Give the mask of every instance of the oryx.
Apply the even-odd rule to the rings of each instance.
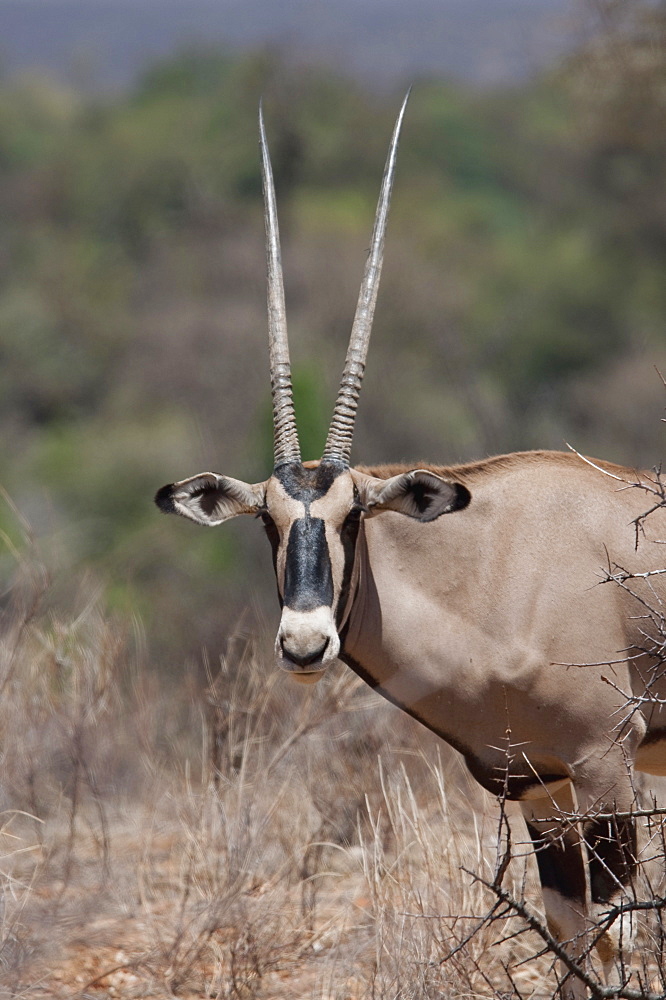
[[[625,484],[642,481],[639,473],[604,462],[586,463],[578,455],[552,452],[515,453],[456,467],[350,467],[352,437],[381,270],[387,217],[405,100],[393,132],[345,365],[322,459],[302,462],[294,414],[275,195],[263,119],[260,111],[260,137],[267,245],[270,364],[274,422],[274,469],[267,481],[251,485],[209,471],[159,489],[155,500],[161,509],[212,527],[240,514],[260,515],[271,544],[281,612],[275,647],[278,664],[296,680],[317,681],[338,657],[375,689],[459,750],[473,776],[487,789],[520,801],[535,846],[549,928],[573,955],[580,954],[587,919],[621,899],[635,869],[632,768],[666,774],[666,709],[658,702],[627,707],[624,692],[658,691],[659,636],[648,613],[628,588],[601,583],[605,568],[620,564],[627,572],[656,570],[659,554],[654,533],[666,537],[663,511],[657,511],[637,534],[632,522],[646,508],[645,494]],[[596,945],[608,971],[617,962],[620,937],[631,933],[619,919]],[[663,576],[631,584],[650,605],[664,599]],[[582,825],[556,821],[558,810],[625,814],[615,820],[591,817]],[[583,988],[570,980],[564,992],[576,998]]]

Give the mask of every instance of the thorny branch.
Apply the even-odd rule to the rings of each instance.
[[[570,973],[588,988],[594,1000],[664,1000],[666,994],[653,992],[643,989],[632,989],[624,984],[604,987],[582,967],[581,963],[572,957],[563,945],[554,938],[543,923],[521,900],[515,899],[513,895],[495,881],[491,882],[467,869],[462,870],[497,896],[497,902],[484,921],[504,919],[510,911],[521,917],[525,924],[543,940],[547,951],[560,960]],[[651,904],[636,904],[636,908],[645,908]],[[500,904],[504,904],[505,909],[498,913]],[[616,907],[617,913],[621,912],[621,907]],[[614,917],[607,922],[612,923]],[[666,906],[666,899],[662,901]]]

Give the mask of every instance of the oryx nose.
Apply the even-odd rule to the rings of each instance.
[[[322,658],[329,644],[329,639],[327,636],[324,640],[315,650],[304,652],[302,648],[298,651],[289,644],[283,636],[280,641],[281,649],[284,657],[299,666],[307,666],[319,662]]]
[[[323,671],[326,665],[337,657],[339,650],[339,642],[330,606],[320,606],[310,610],[301,611],[284,606],[275,646],[278,661],[283,668],[290,672]]]

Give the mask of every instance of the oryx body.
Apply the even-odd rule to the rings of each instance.
[[[626,692],[658,694],[659,634],[646,607],[665,597],[660,575],[640,579],[625,587],[602,580],[609,567],[644,573],[658,568],[660,549],[652,540],[666,537],[666,516],[659,510],[636,531],[635,522],[649,505],[636,472],[602,462],[592,464],[575,455],[550,452],[518,453],[457,467],[350,468],[351,439],[381,267],[385,228],[403,107],[393,136],[372,242],[338,399],[322,460],[302,463],[293,410],[277,225],[270,164],[261,123],[268,254],[271,373],[274,400],[275,468],[267,482],[250,485],[210,472],[164,487],[155,498],[161,508],[213,526],[243,512],[261,515],[271,544],[282,612],[276,643],[277,662],[298,680],[315,681],[338,656],[371,685],[461,752],[472,774],[486,789],[520,801],[535,845],[549,924],[556,937],[579,955],[587,916],[619,899],[633,872],[635,847],[633,820],[590,818],[583,829],[587,847],[580,845],[579,827],[552,819],[558,811],[630,811],[633,767],[666,774],[666,710],[657,702],[628,708]],[[618,920],[597,946],[609,969],[617,958],[619,936],[629,932]],[[580,986],[568,984],[569,996],[580,995]]]

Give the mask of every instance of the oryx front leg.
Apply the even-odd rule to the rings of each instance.
[[[551,794],[544,787],[543,794],[520,803],[535,850],[548,929],[552,935],[581,969],[586,969],[586,914],[589,895],[585,855],[577,824],[566,821],[566,814],[575,813],[575,803],[572,785],[569,783]],[[586,989],[581,979],[575,976],[563,961],[559,961],[559,968],[563,1000],[585,1000]]]
[[[600,801],[598,796],[586,795],[584,789],[579,792],[580,808],[584,814],[586,810],[593,815],[583,824],[583,835],[588,853],[591,900],[591,913],[595,946],[602,963],[606,984],[613,985],[626,981],[630,971],[624,966],[633,951],[635,932],[635,915],[631,909],[621,907],[635,899],[633,883],[637,867],[636,820],[630,815],[634,798],[629,777],[626,773],[614,785],[611,795]],[[609,916],[620,909],[613,923],[609,923]]]

